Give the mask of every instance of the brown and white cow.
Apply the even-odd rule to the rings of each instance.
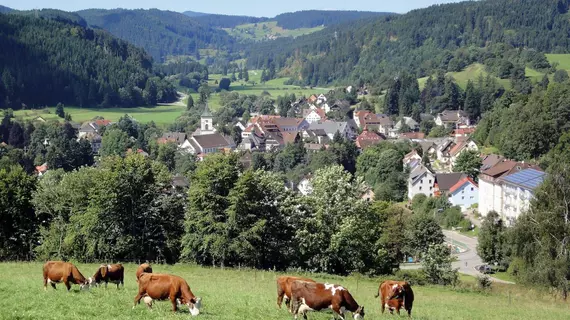
[[[136,277],[137,283],[142,273],[152,273],[153,271],[151,266],[147,263],[142,263],[137,269],[136,273]]]
[[[164,274],[142,273],[138,280],[139,290],[137,295],[134,300],[134,308],[144,296],[144,301],[150,309],[152,306],[152,300],[170,300],[173,307],[173,311],[177,310],[178,302],[188,306],[190,312],[193,316],[197,316],[200,312],[201,304],[201,298],[197,298],[192,292],[186,281],[182,278],[174,275]]]
[[[382,314],[387,307],[392,315],[395,309],[399,316],[402,306],[408,313],[410,318],[414,299],[414,295],[409,283],[405,281],[396,281],[388,280],[381,283],[379,287],[378,292],[375,297],[381,296],[381,304]]]
[[[277,304],[280,309],[284,299],[287,309],[292,312],[290,304],[291,299],[292,295],[291,292],[291,285],[293,281],[299,280],[307,282],[316,282],[313,280],[308,278],[291,276],[282,276],[277,279]]]
[[[308,319],[306,313],[309,311],[318,311],[329,308],[333,310],[333,314],[337,315],[344,320],[346,311],[352,312],[354,319],[363,319],[365,314],[363,306],[359,306],[347,289],[341,286],[327,283],[324,284],[320,283],[308,282],[296,280],[292,282],[291,288],[292,294],[293,311],[296,320],[298,315],[302,314],[304,319]]]
[[[114,264],[112,265],[101,265],[92,277],[89,278],[89,283],[96,286],[102,282],[105,282],[105,287],[106,289],[109,281],[116,284],[118,289],[120,283],[124,288],[124,268],[122,264]]]
[[[63,282],[69,292],[72,284],[76,284],[80,285],[80,289],[89,289],[89,281],[81,273],[76,266],[71,263],[67,262],[59,261],[49,261],[44,264],[43,269],[44,286],[44,290],[47,290],[47,284],[49,283],[56,290],[56,283]]]

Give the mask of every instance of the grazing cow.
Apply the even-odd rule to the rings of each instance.
[[[292,296],[293,311],[296,320],[298,315],[302,314],[304,319],[307,319],[306,311],[318,311],[329,308],[333,309],[333,314],[337,315],[344,320],[346,311],[352,312],[354,319],[363,319],[365,314],[363,306],[359,306],[347,289],[337,285],[308,282],[296,280],[292,282],[291,288]]]
[[[152,299],[163,300],[169,299],[171,302],[173,307],[173,311],[177,310],[178,302],[188,306],[190,312],[194,317],[200,313],[199,309],[201,308],[201,298],[197,298],[192,292],[186,281],[182,278],[177,276],[166,274],[143,273],[138,279],[139,289],[138,293],[134,300],[134,304],[133,308],[139,303],[142,297],[149,308],[152,308]]]
[[[50,283],[53,288],[56,289],[56,283],[63,282],[69,292],[72,284],[76,284],[80,285],[80,289],[89,289],[89,281],[81,273],[76,266],[71,263],[67,262],[59,261],[49,261],[44,264],[43,269],[44,286],[44,290],[47,290],[47,284]]]
[[[136,274],[136,278],[137,282],[142,273],[152,273],[153,271],[151,266],[147,263],[142,263],[137,269]]]
[[[381,283],[379,287],[378,292],[375,297],[381,296],[381,304],[382,314],[387,307],[393,315],[394,309],[399,316],[402,306],[408,313],[408,317],[411,317],[411,313],[414,299],[414,295],[409,283],[405,281],[396,281],[388,280]]]
[[[292,297],[291,290],[291,285],[293,281],[299,280],[307,282],[316,282],[313,280],[308,278],[291,276],[282,276],[277,279],[277,304],[280,309],[284,299],[285,303],[289,312],[292,312],[290,304],[291,298]]]
[[[89,278],[89,283],[96,286],[102,282],[105,282],[105,287],[106,289],[109,281],[116,284],[118,289],[120,283],[124,288],[124,268],[122,264],[114,264],[112,265],[101,265],[93,276]]]

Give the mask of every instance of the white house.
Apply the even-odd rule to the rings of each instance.
[[[454,166],[457,159],[462,152],[467,151],[478,151],[479,149],[475,142],[470,139],[462,141],[458,141],[456,145],[449,151],[450,161],[450,163],[452,167]]]
[[[328,137],[332,140],[338,131],[342,136],[346,138],[351,139],[355,136],[355,132],[353,128],[346,122],[326,121],[319,123],[311,123],[308,129],[315,130],[321,129],[325,131]]]
[[[431,197],[434,195],[434,191],[435,175],[429,169],[422,165],[418,165],[410,174],[408,181],[408,197],[411,201],[415,195],[420,194],[424,194],[429,197]]]
[[[325,95],[324,94],[320,94],[317,98],[317,104],[320,105],[327,102],[327,99]]]
[[[306,196],[311,194],[313,190],[311,182],[311,176],[306,176],[300,181],[297,187],[300,193]]]
[[[420,127],[419,123],[410,117],[404,117],[399,121],[398,121],[394,127],[395,132],[396,131],[400,131],[404,123],[413,131],[416,131],[420,129]]]
[[[534,190],[542,183],[546,176],[546,173],[535,169],[530,168],[505,176],[499,180],[502,187],[502,200],[503,207],[499,214],[509,226],[513,224],[518,217],[530,207],[530,202],[534,195]]]
[[[464,126],[470,126],[470,121],[466,113],[462,110],[446,110],[436,116],[435,123],[439,126],[445,126],[449,128],[458,128]]]
[[[305,118],[305,119],[309,124],[318,122],[326,120],[326,117],[324,113],[324,110],[320,109],[313,109]]]
[[[487,169],[483,170],[479,176],[479,211],[482,216],[486,216],[489,212],[494,211],[498,213],[508,224],[514,219],[516,219],[525,208],[528,202],[524,203],[527,199],[528,195],[532,193],[534,181],[542,181],[544,177],[538,169],[522,162],[517,162],[509,160],[504,160]],[[514,174],[531,169],[534,171],[528,171],[521,177],[526,177],[528,182],[518,180],[521,176]],[[516,200],[524,202],[519,204]]]

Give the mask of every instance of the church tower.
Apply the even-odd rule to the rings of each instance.
[[[205,107],[205,108],[201,116],[201,123],[200,132],[202,135],[214,133],[216,131],[215,130],[213,126],[213,116],[208,107],[208,105],[206,102]]]

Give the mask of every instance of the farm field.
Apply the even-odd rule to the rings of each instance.
[[[93,108],[65,107],[65,111],[71,114],[72,120],[75,122],[82,123],[90,120],[97,116],[100,116],[112,121],[118,121],[120,117],[128,114],[138,121],[144,123],[153,121],[159,125],[166,125],[172,123],[186,108],[182,105],[176,105],[165,105],[153,107],[119,108]],[[46,109],[28,110],[19,110],[14,112],[15,118],[26,120],[32,120],[40,116],[46,120],[62,120],[55,113],[55,107],[48,107],[49,113],[46,112]]]
[[[0,319],[189,319],[188,310],[179,310],[175,315],[171,310],[170,302],[155,302],[153,311],[149,311],[143,303],[132,309],[134,297],[137,293],[137,284],[134,279],[136,264],[125,264],[125,288],[117,290],[115,286],[93,288],[88,291],[80,291],[76,284],[69,293],[61,283],[56,290],[43,291],[42,263],[1,263],[0,268],[0,290],[3,294],[0,300]],[[203,307],[197,319],[259,319],[280,320],[293,319],[285,310],[279,310],[276,305],[276,278],[279,274],[272,272],[211,269],[182,264],[172,266],[152,265],[156,273],[173,273],[185,278],[196,295],[203,298]],[[534,291],[512,286],[500,286],[491,293],[484,294],[467,290],[445,288],[434,286],[414,286],[415,300],[413,312],[413,319],[567,319],[570,311],[569,304],[560,302]],[[336,283],[347,287],[360,305],[365,306],[365,319],[398,318],[380,314],[379,299],[373,298],[380,280],[354,277],[314,276],[317,281]],[[76,264],[84,276],[91,276],[98,264]],[[309,319],[323,320],[331,318],[331,312],[309,313]]]
[[[550,63],[554,63],[555,62],[559,63],[558,69],[569,70],[570,70],[570,54],[546,54],[547,59]]]
[[[459,86],[463,89],[465,89],[469,80],[477,81],[481,73],[484,77],[488,74],[485,70],[485,66],[479,63],[475,63],[466,67],[465,69],[459,72],[449,72],[445,74],[453,77]],[[510,88],[510,79],[500,79],[496,77],[497,81],[501,84],[506,88]],[[424,88],[428,77],[424,77],[418,79],[420,90]]]
[[[233,28],[223,28],[227,33],[239,39],[248,40],[254,40],[258,41],[268,39],[268,36],[273,36],[277,38],[282,37],[296,37],[308,34],[322,30],[324,27],[307,28],[289,29],[284,29],[281,27],[277,26],[277,21],[268,21],[266,22],[262,22],[255,24],[247,24],[239,25]]]

